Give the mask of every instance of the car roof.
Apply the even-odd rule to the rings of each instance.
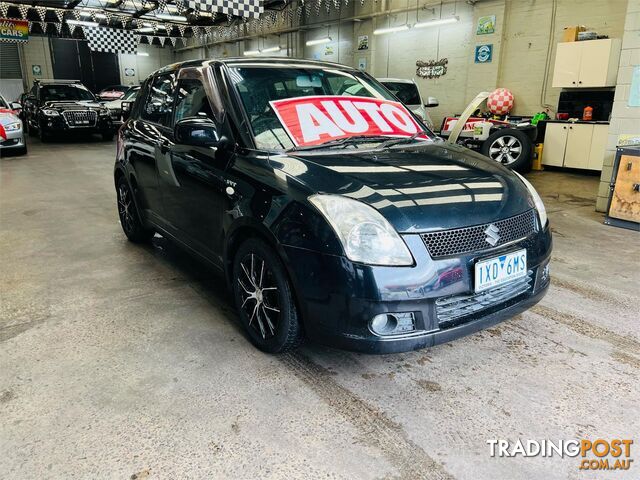
[[[390,78],[375,78],[380,82],[389,82],[400,83],[411,84],[415,84],[415,81],[410,79]]]
[[[319,68],[328,68],[352,71],[358,71],[356,68],[337,63],[303,59],[294,59],[286,57],[231,57],[229,58],[215,58],[200,60],[191,60],[172,64],[160,69],[152,74],[164,73],[177,70],[182,68],[206,66],[212,64],[222,64],[237,67],[248,67],[253,66],[279,68],[296,67]]]

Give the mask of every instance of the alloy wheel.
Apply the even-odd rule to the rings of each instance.
[[[132,200],[128,190],[124,184],[121,184],[118,189],[118,210],[121,221],[125,232],[129,233],[133,231],[134,225],[133,209]]]
[[[492,160],[499,162],[505,165],[510,165],[517,161],[522,152],[522,143],[516,137],[509,135],[503,135],[505,136],[498,137],[491,145],[489,149],[489,155]]]
[[[241,271],[238,276],[237,281],[240,288],[241,308],[248,317],[248,325],[261,335],[263,339],[271,338],[275,335],[280,319],[280,310],[278,289],[276,285],[275,275],[263,258],[254,253],[248,253],[240,262]]]

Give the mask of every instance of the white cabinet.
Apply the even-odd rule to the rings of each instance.
[[[617,74],[621,43],[619,39],[594,40],[558,43],[557,48],[552,86],[564,88],[581,88],[615,86]]]
[[[576,124],[574,125],[569,125],[564,160],[564,167],[575,168],[588,169],[591,143],[594,125],[592,124]]]
[[[608,125],[592,124],[548,123],[545,134],[542,162],[545,165],[594,170],[602,170],[608,130]]]

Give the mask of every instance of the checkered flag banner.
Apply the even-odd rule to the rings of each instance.
[[[137,54],[137,43],[134,35],[131,31],[96,27],[84,27],[84,32],[85,36],[88,41],[90,50],[94,51],[116,53],[133,54]]]
[[[4,3],[0,3],[0,16],[4,18],[6,18],[9,6],[8,4]]]
[[[258,18],[264,11],[263,0],[186,0],[188,6],[198,11],[216,12],[241,17],[249,17]]]

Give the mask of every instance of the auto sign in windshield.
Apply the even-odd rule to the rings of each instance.
[[[382,142],[394,137],[404,137],[419,141],[430,138],[422,131],[426,128],[401,104],[396,101],[380,84],[357,72],[328,69],[300,68],[236,67],[230,69],[230,76],[239,94],[250,122],[258,149],[276,150],[310,146],[335,145],[337,140],[350,138],[364,142]],[[338,145],[356,145],[354,141]]]

